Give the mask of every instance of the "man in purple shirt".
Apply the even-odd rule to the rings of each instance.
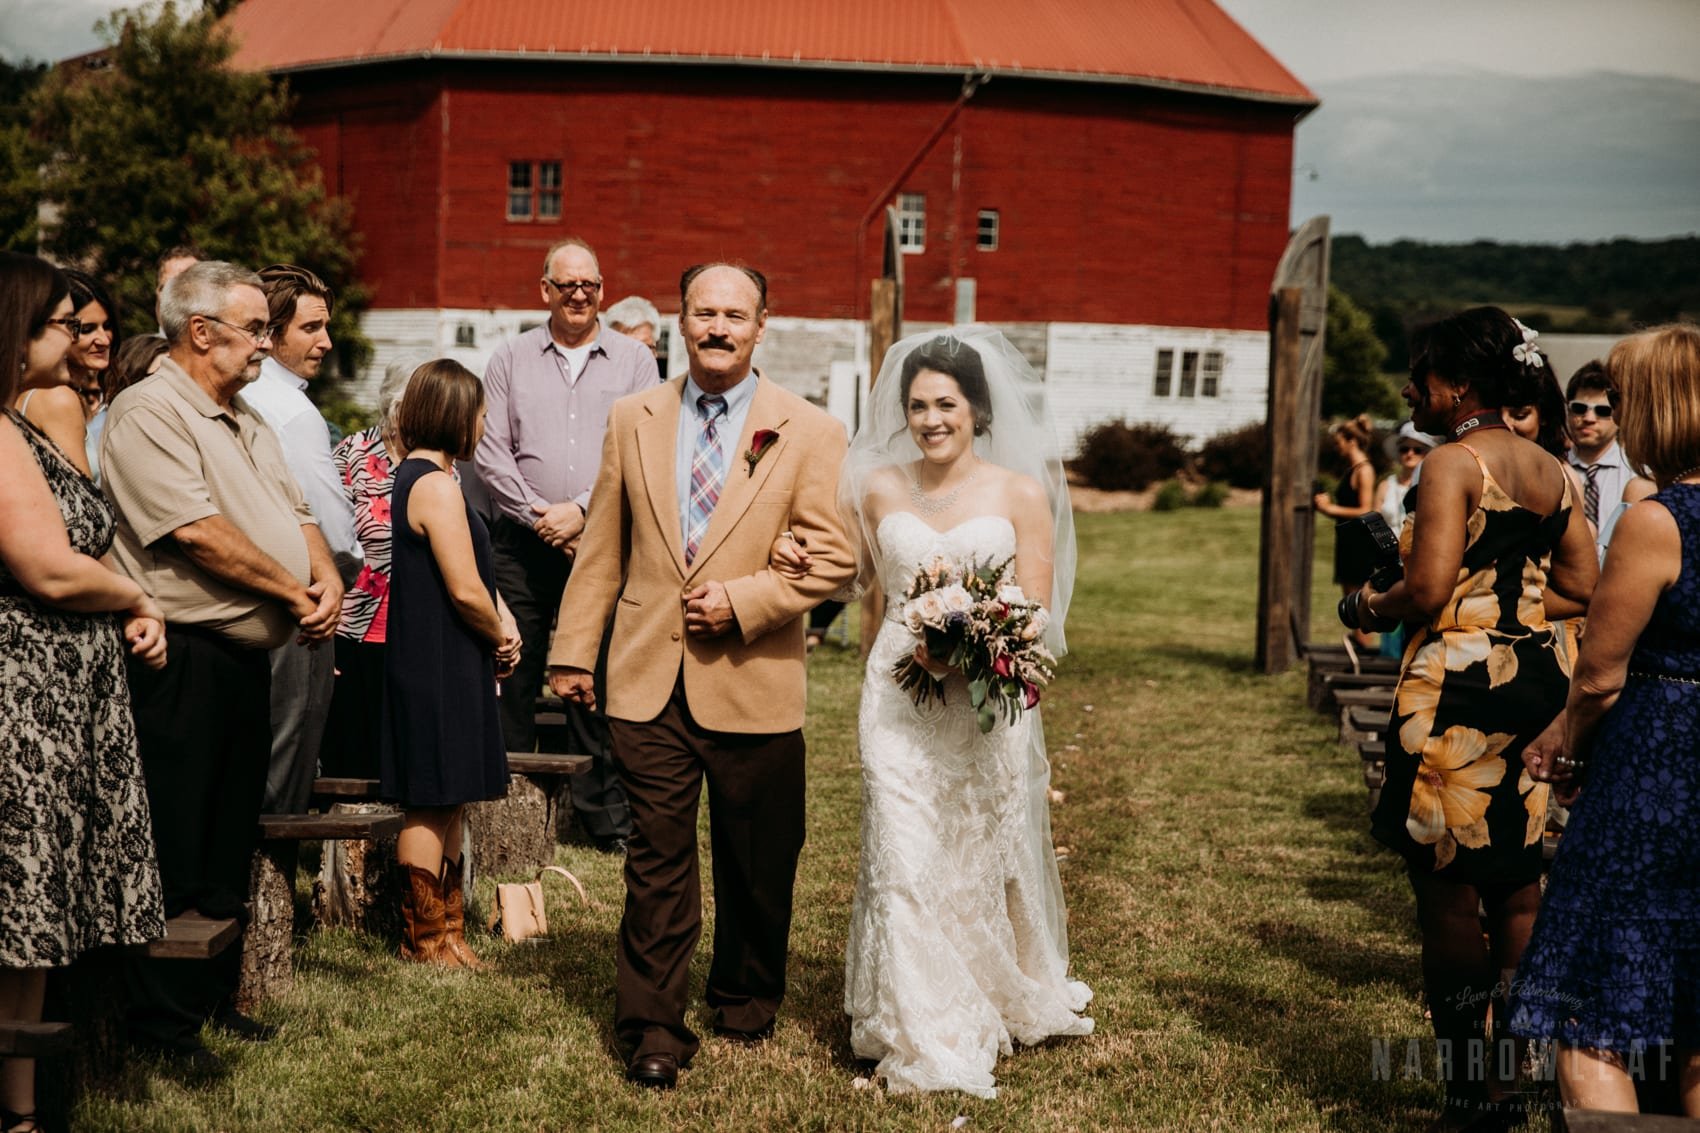
[[[600,327],[597,316],[603,281],[594,251],[582,239],[569,238],[549,249],[539,291],[550,312],[548,322],[499,345],[486,368],[487,428],[474,460],[496,518],[491,531],[496,582],[516,620],[523,643],[519,664],[504,685],[501,712],[507,750],[527,752],[535,749],[534,699],[540,690],[552,626],[590,506],[610,408],[616,399],[656,385],[656,366],[650,351],[632,338]],[[571,778],[574,805],[587,834],[604,849],[619,849],[631,828],[626,798],[609,762],[606,724],[575,705],[566,706],[571,749],[597,758],[591,772]]]

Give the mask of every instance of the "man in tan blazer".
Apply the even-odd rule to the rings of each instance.
[[[855,555],[836,508],[836,488],[847,437],[838,421],[753,371],[750,359],[766,328],[766,280],[754,269],[715,263],[691,268],[681,277],[681,331],[689,357],[688,377],[616,401],[611,412],[591,510],[548,656],[550,685],[566,700],[594,704],[593,670],[607,620],[615,618],[606,674],[614,760],[631,801],[634,829],[624,870],[628,890],[617,958],[616,1034],[630,1054],[626,1077],[642,1085],[669,1088],[699,1047],[685,1021],[690,961],[701,930],[696,811],[704,780],[708,786],[717,924],[705,999],[715,1010],[715,1032],[735,1041],[756,1042],[769,1036],[783,994],[795,867],[804,839],[805,624],[807,612],[852,577]],[[807,578],[789,579],[769,569],[771,545],[787,529],[804,542],[814,564]]]

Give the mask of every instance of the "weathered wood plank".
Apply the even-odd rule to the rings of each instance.
[[[145,954],[151,958],[170,959],[207,959],[219,954],[236,939],[241,929],[235,919],[215,919],[206,917],[197,912],[188,912],[168,920],[166,937],[142,945]]]
[[[509,772],[516,774],[528,774],[578,775],[587,772],[593,763],[590,755],[574,754],[508,752],[507,757]]]
[[[0,1019],[0,1056],[42,1057],[65,1053],[72,1046],[73,1032],[71,1024],[62,1022],[27,1022]]]
[[[400,813],[331,813],[326,814],[262,815],[259,820],[261,839],[266,840],[326,840],[348,838],[372,838],[398,833],[404,820]]]
[[[1700,1128],[1700,1122],[1684,1117],[1654,1114],[1624,1114],[1566,1108],[1563,1112],[1564,1127],[1571,1133],[1693,1133]]]
[[[320,777],[313,781],[312,795],[319,797],[355,800],[372,800],[377,798],[381,785],[378,779],[358,778]]]

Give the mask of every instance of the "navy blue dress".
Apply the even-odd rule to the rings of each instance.
[[[422,476],[441,469],[426,459],[406,459],[396,470],[392,500],[392,549],[380,758],[381,796],[410,807],[442,807],[506,797],[509,775],[498,713],[493,656],[488,644],[465,624],[455,610],[428,541],[408,525],[408,504],[412,488]],[[496,594],[488,533],[481,516],[466,508],[478,571],[494,601]]]
[[[1599,727],[1585,783],[1557,852],[1543,904],[1514,987],[1512,1030],[1528,1037],[1553,1037],[1575,1047],[1627,1052],[1664,1041],[1688,1048],[1700,1047],[1700,730],[1700,486],[1674,484],[1653,496],[1674,515],[1681,535],[1682,561],[1678,581],[1662,595],[1631,657],[1627,684]]]

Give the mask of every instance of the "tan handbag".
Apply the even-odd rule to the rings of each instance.
[[[562,867],[552,865],[541,868],[532,881],[523,883],[498,883],[495,905],[489,921],[489,930],[512,943],[544,938],[549,934],[541,878],[547,873],[557,873],[569,881],[587,907],[590,903],[583,886],[574,875]]]

